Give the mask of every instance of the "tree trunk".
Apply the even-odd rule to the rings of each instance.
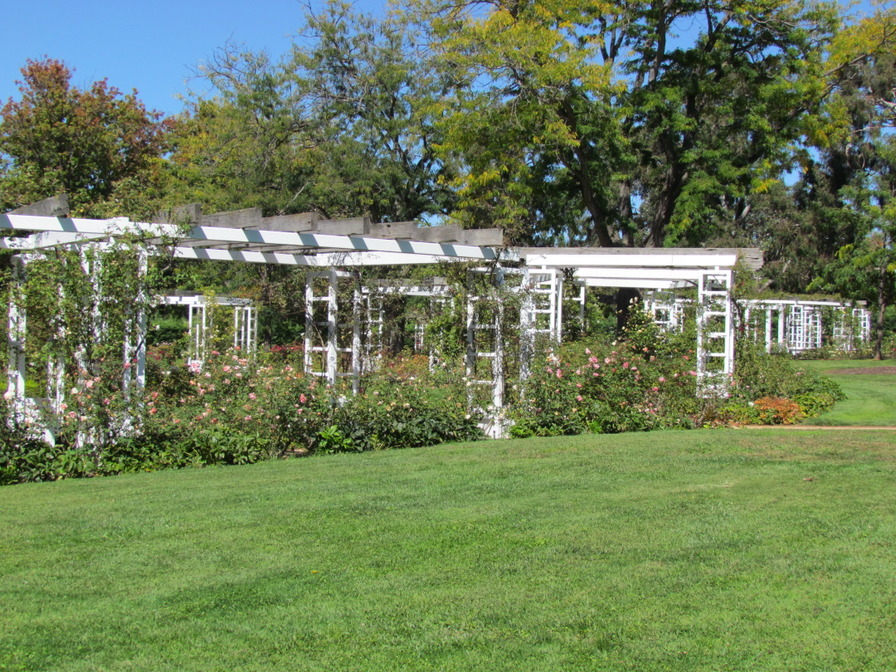
[[[641,293],[638,289],[630,288],[621,288],[617,291],[616,298],[616,312],[617,320],[616,331],[618,337],[622,337],[629,320],[633,304],[641,299]]]
[[[882,359],[884,325],[885,321],[885,314],[888,303],[887,300],[887,269],[886,265],[882,265],[880,269],[880,276],[878,288],[878,313],[877,322],[875,330],[875,338],[873,352],[874,359],[878,360]]]
[[[667,228],[672,219],[677,201],[681,193],[683,185],[687,178],[687,171],[680,163],[674,162],[667,170],[664,179],[663,188],[656,205],[656,209],[653,215],[650,228],[649,243],[651,247],[663,247]]]
[[[588,167],[587,149],[581,141],[576,149],[576,157],[578,166],[580,190],[586,207],[591,217],[593,226],[591,234],[592,239],[596,237],[598,243],[603,247],[612,247],[613,243],[606,224],[606,217],[605,213],[598,203],[590,181],[591,177]]]
[[[612,247],[613,243],[607,223],[606,208],[599,203],[591,183],[592,175],[589,165],[590,159],[590,148],[585,140],[580,140],[574,150],[574,155],[564,161],[569,169],[578,174],[578,184],[584,205],[592,220],[592,229],[589,236],[591,244],[595,239],[601,247]],[[578,129],[578,121],[576,112],[571,101],[567,99],[560,108],[560,112],[568,128],[573,130]]]

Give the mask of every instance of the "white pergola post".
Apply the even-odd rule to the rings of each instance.
[[[327,307],[327,331],[326,354],[326,379],[329,384],[335,384],[338,372],[338,282],[336,269],[331,269],[328,274]]]
[[[346,326],[339,321],[338,287],[340,279],[353,277],[336,269],[330,271],[309,273],[306,279],[306,319],[305,342],[305,370],[308,374],[322,377],[332,386],[340,376],[339,367],[340,353],[352,353],[352,347],[339,348],[339,329]],[[324,302],[326,311],[325,319],[317,319],[315,305]],[[326,280],[326,292],[319,295],[315,289],[315,281]],[[321,358],[321,369],[315,370],[315,354]],[[354,376],[353,371],[343,375]]]
[[[504,302],[499,295],[497,298],[494,319],[494,355],[492,361],[492,375],[493,379],[492,394],[492,405],[497,410],[504,408],[505,383],[504,362]],[[504,269],[499,266],[496,270],[496,281],[497,291],[504,287],[505,281]]]
[[[788,344],[786,335],[787,331],[787,325],[789,317],[789,313],[781,306],[778,310],[777,343],[779,347],[787,348]]]
[[[365,323],[365,333],[364,356],[362,364],[363,368],[368,371],[373,371],[377,363],[381,358],[384,345],[383,340],[384,313],[383,298],[379,293],[371,289],[360,289],[364,293]]]
[[[190,343],[191,349],[189,357],[189,363],[199,367],[203,366],[207,355],[207,339],[209,323],[207,311],[207,306],[203,297],[197,301],[189,304],[188,320],[190,335]]]
[[[24,411],[25,397],[25,385],[27,369],[25,345],[27,318],[25,305],[24,286],[26,274],[26,259],[21,255],[12,256],[13,283],[10,293],[10,302],[8,308],[8,366],[7,375],[8,379],[7,394],[13,403],[16,413],[20,414]]]
[[[362,372],[363,355],[361,331],[362,311],[362,296],[360,282],[353,288],[352,301],[352,344],[351,348],[352,386],[352,390],[355,395],[360,391],[360,379]]]
[[[477,354],[476,331],[477,327],[476,302],[479,298],[472,295],[468,295],[466,305],[466,333],[467,345],[465,359],[465,369],[467,380],[468,400],[468,404],[472,404],[473,398],[474,385],[479,384],[480,381],[476,380],[476,364]]]
[[[809,314],[809,326],[811,330],[809,334],[810,338],[806,345],[810,349],[817,349],[821,347],[823,338],[822,327],[822,318],[820,310],[814,307],[813,307]]]
[[[524,269],[520,314],[520,360],[519,375],[521,381],[526,381],[531,375],[531,366],[535,351],[536,335],[536,302],[534,293],[535,289],[529,269]]]
[[[306,278],[305,297],[305,322],[304,345],[304,371],[308,374],[313,374],[314,335],[316,332],[316,322],[314,318],[314,308],[315,298],[313,284],[313,279],[310,275]]]
[[[555,272],[552,278],[554,292],[553,293],[553,300],[555,308],[555,314],[553,324],[553,331],[552,338],[558,343],[562,342],[564,312],[564,279],[562,274]]]
[[[146,250],[140,250],[138,254],[138,287],[136,301],[136,312],[133,325],[125,316],[124,332],[123,369],[122,387],[125,398],[129,398],[132,385],[140,392],[145,388],[146,368],[146,344],[147,324],[146,305],[147,299],[145,281],[148,265],[148,256]],[[131,332],[135,326],[136,334]]]
[[[731,376],[734,371],[734,340],[733,309],[731,295],[733,283],[732,271],[703,271],[700,275],[698,283],[697,324],[697,372],[698,394],[704,397],[726,395]]]
[[[257,348],[257,310],[253,305],[249,304],[226,303],[225,305],[233,305],[234,312],[233,345],[234,349],[239,349],[247,357],[254,356]]]

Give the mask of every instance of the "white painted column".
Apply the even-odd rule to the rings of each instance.
[[[779,347],[786,348],[788,347],[786,335],[788,317],[788,313],[783,305],[778,308],[777,343]]]
[[[535,313],[536,303],[534,294],[535,288],[529,268],[524,268],[520,314],[520,380],[525,381],[530,377],[532,360],[534,356],[536,317]]]
[[[314,342],[313,338],[315,330],[314,317],[314,298],[313,277],[306,278],[305,297],[305,322],[304,345],[304,372],[310,375],[313,371],[313,352]]]
[[[332,385],[336,382],[338,370],[338,277],[336,269],[330,269],[329,274],[329,279],[327,301],[327,328],[326,375],[327,382]]]
[[[496,311],[494,325],[494,356],[492,361],[493,387],[492,402],[495,409],[502,409],[504,406],[505,384],[504,363],[504,303],[501,299],[496,302]]]
[[[362,310],[362,297],[360,284],[359,281],[353,289],[352,304],[352,338],[351,355],[352,377],[352,389],[354,394],[358,393],[360,389],[360,379],[362,371],[362,343],[361,332]]]
[[[13,403],[17,412],[22,411],[24,406],[26,374],[27,375],[25,350],[27,318],[26,314],[24,288],[26,273],[26,262],[23,256],[17,255],[12,257],[13,283],[10,294],[10,302],[8,308],[8,366],[7,373],[8,380],[7,395]]]

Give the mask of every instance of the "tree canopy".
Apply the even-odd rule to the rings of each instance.
[[[110,215],[137,209],[155,187],[160,158],[164,150],[167,128],[158,113],[148,112],[135,93],[125,95],[102,79],[84,90],[71,85],[72,71],[60,61],[49,59],[41,61],[28,61],[22,69],[23,78],[19,83],[21,100],[9,100],[0,110],[0,205],[8,209],[63,192],[69,195],[73,209],[80,214]]]

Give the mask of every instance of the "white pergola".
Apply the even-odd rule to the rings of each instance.
[[[549,269],[567,269],[575,282],[587,287],[647,290],[695,290],[697,330],[696,361],[699,393],[703,396],[712,396],[725,393],[734,369],[735,330],[732,296],[735,264],[741,263],[757,270],[762,264],[761,254],[757,249],[685,248],[572,248],[558,249],[526,248],[519,251],[527,267]]]
[[[250,356],[257,350],[257,333],[258,321],[257,308],[251,299],[222,296],[209,297],[191,292],[160,297],[158,301],[158,305],[185,307],[187,311],[189,339],[188,365],[201,367],[208,356],[208,343],[214,327],[214,307],[228,307],[233,314],[232,347]]]
[[[167,219],[186,223],[134,222],[124,218],[101,220],[60,217],[67,206],[52,200],[0,216],[0,231],[28,233],[17,237],[0,237],[0,248],[17,252],[16,265],[24,271],[31,256],[56,247],[105,247],[118,238],[142,245],[148,254],[171,254],[174,258],[309,267],[306,301],[306,371],[333,382],[343,374],[357,379],[362,367],[359,319],[365,299],[360,292],[353,295],[350,306],[339,306],[339,283],[349,279],[353,268],[373,266],[385,267],[469,261],[495,275],[499,283],[512,275],[523,298],[519,321],[523,360],[531,356],[536,332],[558,341],[562,338],[564,283],[572,282],[579,287],[579,300],[584,305],[587,288],[695,289],[697,312],[697,367],[699,392],[706,396],[724,393],[734,365],[734,328],[731,294],[735,263],[761,266],[761,253],[750,249],[504,248],[501,229],[465,230],[452,226],[427,227],[411,222],[376,224],[364,219],[325,221],[312,214],[266,217],[257,209],[203,216],[198,206],[191,206]],[[500,309],[483,320],[478,308],[481,297],[467,296],[467,367],[476,384],[492,386],[493,407],[503,407],[503,317]],[[10,307],[8,394],[25,403],[24,309],[13,295]],[[477,360],[490,359],[492,375],[477,378]],[[494,335],[490,347],[483,349],[476,333],[485,329]],[[144,353],[140,352],[136,383],[142,386]],[[444,296],[444,289],[428,289],[429,296]],[[393,288],[388,291],[409,293],[414,288]],[[349,324],[351,339],[339,338]],[[527,375],[528,361],[522,361],[521,376]],[[243,329],[254,330],[251,316]],[[321,337],[312,343],[312,331]],[[340,361],[350,362],[341,371]]]

